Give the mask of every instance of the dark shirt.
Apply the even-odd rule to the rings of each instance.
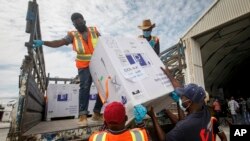
[[[153,49],[154,49],[155,53],[159,56],[160,52],[160,47],[159,38],[157,37],[158,40],[153,46],[150,44]],[[151,36],[147,38],[142,35],[140,35],[139,38],[145,38],[149,43],[150,41],[152,36]],[[154,37],[156,37],[155,35]]]
[[[169,132],[167,133],[166,137],[166,141],[208,141],[212,141],[212,126],[210,121],[211,117],[207,108],[203,108],[203,110],[195,113],[193,113],[187,116],[182,120],[178,122],[174,128]],[[206,140],[206,135],[209,134],[209,138]]]
[[[216,120],[213,125],[213,129],[214,135],[218,134],[219,133],[224,132],[218,121],[219,120]]]

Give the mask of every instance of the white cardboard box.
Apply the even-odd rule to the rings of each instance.
[[[79,84],[49,84],[47,94],[48,101],[47,104],[47,120],[50,120],[51,118],[60,117],[75,116],[73,117],[78,118],[79,112]],[[89,104],[88,109],[90,115],[92,115],[98,93],[94,83],[92,83],[90,90]],[[67,96],[65,96],[64,100],[61,98],[58,99],[58,96],[64,94],[62,93],[69,95]],[[102,114],[103,112],[103,107],[101,112]]]
[[[94,82],[103,99],[107,99],[107,103],[114,101],[119,101],[125,104],[127,115],[130,122],[133,118],[133,106],[138,104],[142,104],[146,106],[152,105],[155,109],[156,112],[159,111],[169,104],[165,101],[168,93],[174,90],[169,80],[160,68],[161,67],[165,68],[165,66],[145,39],[137,38],[131,38],[109,37],[101,36],[99,39],[90,63],[90,71]],[[107,93],[107,87],[109,92]]]
[[[90,92],[89,103],[88,110],[90,115],[94,114],[93,113],[93,110],[95,105],[98,94],[98,92],[96,87],[93,82],[90,89]],[[103,107],[101,110],[101,113],[103,113]]]
[[[79,110],[79,97],[78,99],[79,93],[79,84],[50,84],[48,85],[47,94],[47,120],[51,120],[51,118],[64,117],[73,116],[76,118],[78,118]]]

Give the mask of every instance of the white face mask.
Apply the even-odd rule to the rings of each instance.
[[[183,106],[183,103],[187,102],[189,100],[187,100],[183,102],[181,101],[183,100],[179,99],[179,103],[178,101],[180,107],[184,112],[189,108],[191,104],[186,107]]]

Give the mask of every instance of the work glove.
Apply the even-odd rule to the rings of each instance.
[[[36,48],[40,47],[45,43],[41,40],[34,40],[33,42],[33,46],[31,47]]]
[[[143,120],[147,113],[147,109],[142,105],[137,105],[135,106],[134,107],[133,112],[135,119],[135,123],[138,124],[142,123]]]
[[[175,102],[179,102],[180,97],[179,97],[175,91],[174,90],[171,94],[170,92],[170,96]]]

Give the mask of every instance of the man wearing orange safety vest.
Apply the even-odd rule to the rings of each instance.
[[[73,13],[71,17],[74,27],[78,30],[68,32],[67,36],[63,38],[58,40],[50,41],[34,40],[33,43],[33,48],[37,48],[43,46],[41,45],[45,45],[54,48],[61,47],[64,45],[72,44],[73,45],[73,49],[76,53],[76,61],[75,59],[77,70],[78,68],[78,73],[80,80],[79,101],[79,116],[80,114],[79,123],[81,125],[86,126],[87,124],[88,107],[89,103],[90,89],[92,82],[92,78],[89,70],[89,66],[90,60],[97,42],[98,38],[100,35],[96,28],[97,27],[88,27],[86,26],[86,22],[83,17],[80,13]],[[94,109],[94,114],[92,118],[94,120],[99,121],[97,120],[102,120],[102,117],[100,113],[102,105],[102,103],[99,97],[98,95]]]
[[[104,123],[106,127],[107,128],[103,131],[100,131],[92,134],[89,139],[89,141],[148,141],[149,139],[149,137],[145,128],[139,128],[127,129],[125,126],[125,124],[127,120],[126,111],[125,113],[125,108],[122,103],[118,102],[112,102],[105,107],[104,114]],[[143,117],[147,114],[146,113],[145,111],[142,117]],[[141,108],[139,107],[134,107],[137,108]],[[137,116],[139,115],[134,115]]]
[[[155,53],[159,56],[160,51],[160,47],[159,38],[156,36],[151,36],[152,29],[155,27],[155,22],[153,25],[150,20],[151,19],[145,19],[147,20],[143,20],[142,24],[137,27],[143,31],[143,35],[139,35],[139,38],[144,38],[149,42],[150,46],[154,49]]]

